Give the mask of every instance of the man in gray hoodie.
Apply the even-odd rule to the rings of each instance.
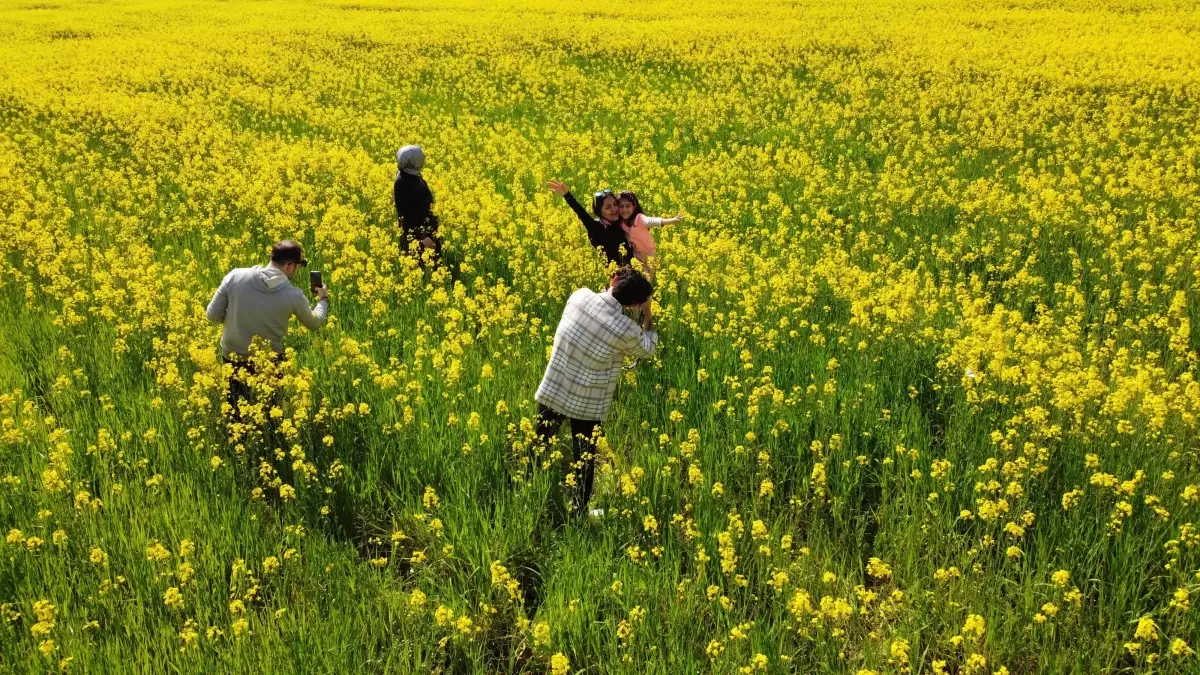
[[[223,324],[221,348],[225,363],[233,365],[228,398],[236,422],[241,420],[239,401],[251,398],[246,376],[255,372],[248,360],[251,342],[257,336],[269,341],[277,357],[283,354],[283,339],[287,332],[292,315],[310,330],[318,330],[326,321],[329,305],[327,288],[323,285],[314,289],[320,299],[315,308],[311,308],[303,291],[290,282],[307,263],[301,246],[296,241],[284,240],[273,245],[269,265],[235,269],[226,275],[206,309],[206,316],[210,321]]]
[[[325,286],[315,288],[319,301],[315,308],[310,308],[306,295],[289,281],[309,262],[303,258],[303,248],[296,241],[284,240],[273,245],[270,263],[266,266],[234,269],[225,277],[207,307],[206,314],[210,321],[224,324],[221,342],[222,354],[228,360],[243,360],[248,354],[252,339],[257,336],[269,341],[274,351],[281,355],[289,321],[293,315],[310,330],[318,330],[324,323],[328,314],[328,292]]]

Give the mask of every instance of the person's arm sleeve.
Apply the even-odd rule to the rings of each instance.
[[[412,198],[412,209],[408,215],[412,231],[416,238],[421,239],[434,236],[437,229],[437,218],[432,214],[433,194],[424,183],[414,188]]]
[[[657,217],[651,217],[643,215],[639,215],[643,225],[648,228],[661,227],[664,223],[665,218]]]
[[[328,315],[328,300],[323,299],[318,302],[315,308],[310,308],[305,297],[301,294],[295,314],[300,322],[311,331],[315,331],[322,327],[326,320]]]
[[[393,190],[393,199],[397,220],[402,232],[410,235],[407,215],[405,210],[407,202],[404,192],[401,187],[401,181],[395,180]]]
[[[225,318],[228,307],[228,293],[227,289],[228,275],[222,281],[210,302],[206,308],[206,316],[209,321],[216,323],[223,323]]]
[[[563,198],[576,215],[582,224],[587,228],[590,233],[596,224],[596,220],[585,210],[572,193],[568,192]]]
[[[630,336],[630,343],[627,351],[630,356],[639,359],[650,359],[654,357],[657,347],[659,339],[658,333],[652,330],[648,331],[643,330],[639,327],[636,333]]]
[[[433,212],[434,197],[426,184],[425,195],[422,206],[423,213],[422,218],[422,230],[421,235],[432,237],[437,234],[438,226],[438,217]]]

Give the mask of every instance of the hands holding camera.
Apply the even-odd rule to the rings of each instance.
[[[641,314],[642,324],[642,329],[645,331],[650,331],[654,329],[654,322],[651,305],[652,301],[649,299],[637,307]]]

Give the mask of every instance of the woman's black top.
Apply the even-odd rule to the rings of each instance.
[[[632,250],[624,230],[619,223],[608,224],[591,216],[579,203],[569,191],[564,197],[565,201],[570,206],[586,229],[591,246],[602,248],[608,260],[622,266],[629,265],[632,258]]]
[[[433,196],[425,180],[421,176],[416,176],[400,171],[394,183],[394,201],[401,230],[405,235],[418,240],[436,235],[439,219],[431,212]]]

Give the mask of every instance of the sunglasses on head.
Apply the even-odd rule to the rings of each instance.
[[[611,196],[616,196],[611,189],[605,189],[594,193],[594,199],[599,201]]]

